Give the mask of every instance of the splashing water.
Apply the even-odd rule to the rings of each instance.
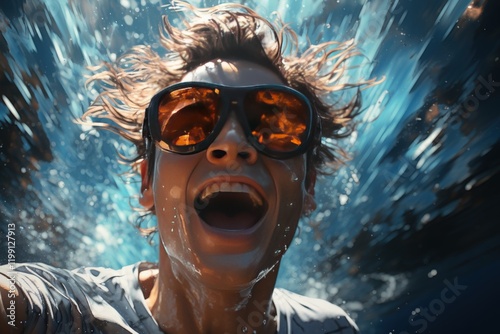
[[[500,87],[499,26],[492,13],[499,13],[499,2],[489,1],[314,1],[299,0],[266,2],[244,1],[262,14],[277,15],[299,32],[300,45],[354,38],[369,64],[353,68],[344,80],[385,76],[383,83],[364,92],[364,110],[360,126],[343,144],[354,157],[335,174],[319,179],[316,187],[317,211],[300,222],[300,230],[283,260],[277,285],[305,294],[325,298],[347,309],[358,323],[363,333],[407,333],[422,329],[408,319],[412,316],[434,332],[488,332],[488,322],[472,320],[492,318],[494,277],[498,277],[499,229],[495,211],[498,201],[500,120],[497,114]],[[16,223],[16,261],[42,261],[69,269],[83,265],[102,265],[116,268],[140,260],[156,261],[156,251],[132,226],[138,217],[134,209],[140,181],[124,182],[125,168],[116,162],[116,153],[131,154],[132,148],[111,133],[99,132],[74,123],[96,95],[96,90],[85,90],[86,67],[104,60],[112,61],[134,44],[145,43],[158,50],[158,30],[161,14],[170,12],[162,1],[5,1],[0,8],[2,87],[0,104],[1,228],[4,234],[9,223]],[[413,311],[431,307],[454,277],[469,288],[432,321]],[[192,1],[193,5],[214,5],[216,1]],[[454,319],[472,319],[457,324]],[[7,249],[3,237],[0,249]],[[481,305],[472,310],[468,305]]]

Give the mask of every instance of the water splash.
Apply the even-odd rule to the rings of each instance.
[[[407,319],[421,298],[437,295],[443,286],[431,282],[441,275],[462,275],[476,282],[473,272],[484,273],[481,286],[492,286],[489,262],[493,257],[498,226],[493,219],[498,196],[499,120],[497,116],[499,70],[497,24],[491,13],[499,12],[495,1],[382,1],[332,2],[299,0],[254,3],[256,11],[270,15],[274,10],[298,32],[300,43],[354,39],[370,64],[350,72],[345,81],[368,76],[386,77],[383,83],[365,92],[362,124],[344,144],[355,157],[334,175],[319,180],[317,187],[318,210],[300,223],[301,232],[283,259],[278,285],[343,304],[358,321],[364,333],[386,332],[407,327]],[[142,259],[156,260],[156,251],[133,228],[137,215],[129,205],[131,196],[138,193],[139,179],[127,184],[119,175],[126,170],[115,161],[116,151],[127,154],[133,149],[112,135],[81,127],[73,122],[91,102],[97,91],[83,89],[88,65],[95,65],[101,60],[113,60],[134,44],[145,43],[158,50],[157,29],[160,19],[159,1],[25,1],[2,6],[0,11],[2,99],[0,103],[2,199],[2,232],[7,222],[16,222],[23,237],[18,240],[18,260],[40,260],[68,268],[90,264],[117,267]],[[453,233],[453,242],[441,237]],[[439,320],[432,329],[439,333]],[[217,1],[197,1],[209,5]]]

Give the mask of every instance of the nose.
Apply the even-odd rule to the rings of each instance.
[[[257,159],[257,152],[255,148],[249,144],[245,137],[244,132],[234,113],[232,113],[229,117],[218,136],[210,146],[207,151],[207,158],[209,162],[219,165],[226,165],[235,162],[239,163],[244,162],[248,164],[254,164]]]

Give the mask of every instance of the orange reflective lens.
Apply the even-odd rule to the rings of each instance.
[[[292,151],[302,144],[304,134],[307,124],[308,107],[299,99],[288,92],[269,89],[255,91],[247,95],[245,102],[245,109],[250,122],[250,127],[252,135],[256,138],[258,142],[272,150],[283,151]],[[251,117],[255,115],[255,119]]]
[[[158,108],[158,120],[160,127],[161,140],[176,146],[185,146],[194,145],[206,139],[214,129],[219,117],[219,96],[215,90],[207,88],[196,88],[190,87],[176,90],[164,95],[160,101]]]
[[[152,100],[147,112],[149,131],[151,136],[162,149],[183,154],[195,153],[206,149],[219,133],[231,111],[236,112],[249,142],[262,152],[276,158],[286,158],[303,152],[307,147],[312,135],[314,114],[308,99],[299,92],[285,86],[275,85],[264,85],[245,87],[230,87],[206,83],[180,83],[167,88],[156,95]]]

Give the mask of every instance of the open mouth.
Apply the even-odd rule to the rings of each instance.
[[[246,230],[256,225],[266,213],[267,209],[267,203],[257,191],[252,187],[243,183],[234,182],[230,183],[214,183],[203,189],[196,199],[195,206],[198,214],[203,221],[210,226],[221,229],[230,230]]]

